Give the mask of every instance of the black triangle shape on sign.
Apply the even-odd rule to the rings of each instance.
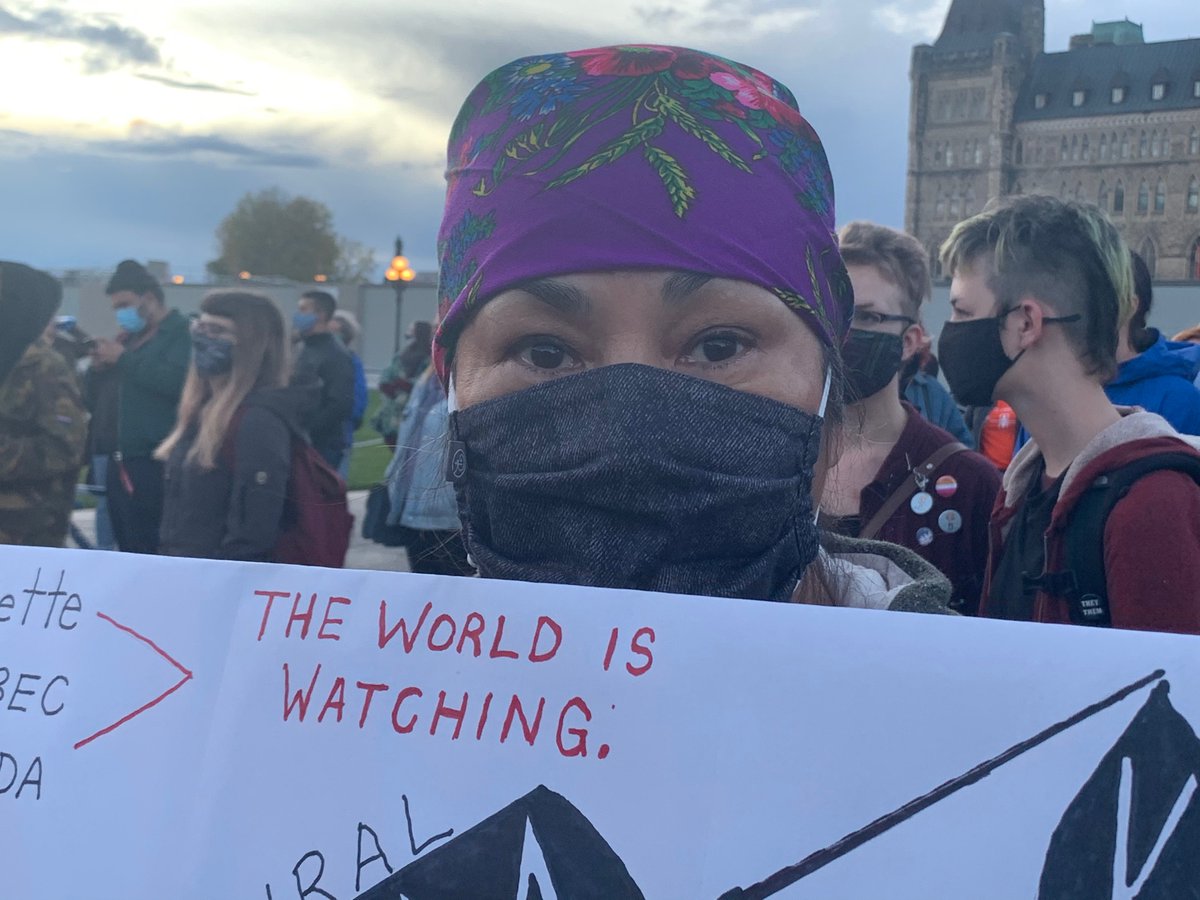
[[[513,803],[359,895],[358,900],[447,900],[464,897],[473,900],[540,900],[544,897],[556,897],[560,900],[645,900],[624,864],[586,817],[565,798],[541,785]],[[542,885],[530,874],[527,885],[521,883],[523,854],[540,850],[552,885]],[[524,847],[527,824],[531,827],[538,847]]]
[[[1200,742],[1188,721],[1170,704],[1168,682],[1157,684],[1147,701],[1070,804],[1052,836],[1042,872],[1039,893],[1040,900],[1089,900],[1133,897],[1137,900],[1182,900],[1200,897]]]

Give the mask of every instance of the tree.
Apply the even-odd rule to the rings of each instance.
[[[233,276],[245,271],[257,276],[278,277],[299,281],[312,281],[319,273],[335,279],[339,275],[357,275],[360,268],[373,266],[373,259],[360,245],[339,237],[333,227],[332,213],[324,204],[302,196],[291,197],[276,187],[243,196],[232,213],[223,220],[217,230],[220,257],[208,264],[209,271],[217,275]]]
[[[375,251],[359,242],[343,238],[338,240],[338,261],[333,273],[334,280],[343,284],[360,283],[370,280],[376,266]]]

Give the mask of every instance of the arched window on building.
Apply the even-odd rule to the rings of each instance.
[[[1099,158],[1102,160],[1108,160],[1108,140],[1107,135],[1102,134],[1100,138],[1099,151]]]
[[[1083,160],[1090,161],[1090,145],[1089,136],[1084,135],[1081,144],[1081,156]]]
[[[1083,187],[1081,182],[1077,182],[1072,197],[1072,199],[1078,202],[1083,202]]]
[[[983,164],[983,145],[977,140],[974,145],[974,162],[977,166]]]
[[[1018,140],[1016,143],[1014,152],[1016,165],[1023,165],[1023,141]]]
[[[1149,187],[1146,181],[1142,180],[1139,186],[1137,202],[1137,213],[1142,214],[1148,213],[1149,208]]]
[[[1192,244],[1189,260],[1189,275],[1192,280],[1200,281],[1200,236]]]
[[[1124,209],[1125,195],[1124,187],[1122,182],[1118,181],[1114,189],[1113,202],[1113,212],[1117,214],[1123,214]]]
[[[1154,130],[1151,135],[1150,150],[1150,155],[1154,158],[1161,156],[1161,138],[1158,131]]]
[[[1138,149],[1138,154],[1139,158],[1143,158],[1147,156],[1148,152],[1148,137],[1147,133],[1144,129],[1140,134]]]
[[[1195,213],[1200,210],[1200,178],[1194,177],[1191,178],[1188,189],[1186,203],[1186,208],[1188,212]]]
[[[1190,132],[1188,144],[1188,153],[1192,155],[1200,154],[1200,129],[1193,127]]]
[[[969,183],[966,188],[964,204],[964,215],[973,215],[976,211],[976,195],[973,183]]]
[[[935,219],[943,219],[946,214],[946,199],[940,186],[937,191],[935,206]]]
[[[1165,205],[1166,195],[1165,182],[1159,178],[1155,189],[1154,202],[1154,212],[1160,214],[1165,212]]]
[[[946,147],[946,167],[953,167],[955,163],[955,155],[954,146],[952,143],[948,143]]]
[[[944,148],[942,142],[937,142],[934,146],[934,166],[942,166],[944,162]]]
[[[1067,136],[1061,138],[1059,160],[1066,160],[1069,155],[1069,144]]]
[[[1148,236],[1142,243],[1139,249],[1139,254],[1142,258],[1152,278],[1156,277],[1156,247],[1151,239]]]
[[[955,189],[950,197],[949,207],[951,218],[957,220],[961,214],[961,200],[957,189]]]
[[[1102,180],[1099,187],[1098,194],[1097,204],[1103,211],[1108,211],[1109,207],[1109,193],[1106,181]]]
[[[1162,133],[1162,157],[1171,157],[1173,148],[1172,143],[1172,137],[1170,129],[1165,129]]]
[[[1128,159],[1130,155],[1130,135],[1128,131],[1121,137],[1120,152],[1120,159]]]

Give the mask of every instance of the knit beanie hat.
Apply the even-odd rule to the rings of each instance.
[[[108,296],[123,291],[129,291],[138,295],[152,293],[161,300],[164,296],[160,283],[147,269],[135,260],[129,259],[121,262],[107,284],[105,291]]]
[[[29,347],[43,332],[61,303],[62,289],[58,281],[46,273],[19,263],[0,261],[0,384],[5,380]]]

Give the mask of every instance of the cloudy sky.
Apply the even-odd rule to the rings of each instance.
[[[936,37],[950,0],[338,0],[73,0],[69,3],[0,1],[0,256],[54,269],[105,267],[126,256],[169,260],[175,271],[197,279],[215,253],[214,230],[244,192],[275,186],[320,200],[332,208],[338,232],[390,255],[390,239],[399,232],[419,269],[432,268],[440,207],[445,136],[459,104],[476,81],[496,66],[525,54],[635,41],[679,44],[707,49],[759,67],[790,86],[822,137],[835,171],[839,219],[863,218],[902,225],[910,49]],[[1047,0],[1047,49],[1064,50],[1069,34],[1089,29],[1091,21],[1129,16],[1144,23],[1148,41],[1198,36],[1194,0]]]

